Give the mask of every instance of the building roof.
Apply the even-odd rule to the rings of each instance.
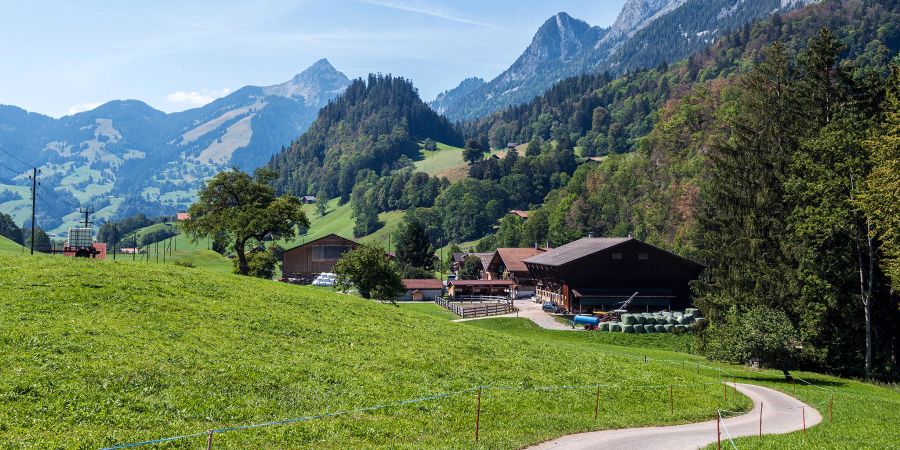
[[[494,252],[489,252],[491,253],[473,253],[472,255],[476,256],[481,260],[482,268],[486,270],[488,266],[489,268],[490,263],[494,256]]]
[[[514,285],[513,281],[509,280],[456,280],[448,282],[448,286],[510,286]]]
[[[297,249],[314,243],[327,238],[334,237],[346,242],[346,243],[355,245],[359,247],[360,244],[354,241],[337,235],[333,233],[321,237],[299,245],[286,249],[285,252],[292,251]]]
[[[443,290],[443,284],[441,280],[433,279],[403,279],[402,281],[404,285],[407,290]]]
[[[587,256],[613,247],[634,239],[628,236],[627,238],[583,238],[562,246],[526,259],[525,263],[548,266],[560,266]]]
[[[534,256],[544,253],[545,250],[538,248],[498,248],[488,268],[493,268],[499,264],[501,260],[505,266],[507,271],[512,272],[524,272],[528,270],[523,261]]]
[[[465,257],[469,254],[467,253],[461,252],[459,253],[453,253],[452,256],[453,260],[457,262],[464,262]]]
[[[509,211],[509,214],[515,215],[524,219],[525,219],[529,218],[529,214],[527,211],[517,210],[513,210]]]
[[[314,196],[310,195],[306,195],[301,198],[306,201],[314,202],[318,199]]]

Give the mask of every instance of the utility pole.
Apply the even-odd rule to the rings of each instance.
[[[36,211],[35,203],[36,201],[36,195],[37,177],[38,169],[35,167],[33,167],[33,173],[31,177],[32,181],[32,210],[31,219],[32,217],[31,226],[30,251],[31,256],[34,252],[35,227]]]
[[[90,226],[91,225],[91,221],[89,219],[89,215],[94,213],[94,211],[89,208],[83,208],[79,210],[79,214],[84,214],[84,227],[86,228]]]

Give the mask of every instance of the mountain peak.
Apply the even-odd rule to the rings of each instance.
[[[623,7],[604,40],[617,39],[635,32],[643,28],[656,19],[676,9],[688,1],[686,0],[628,0]]]
[[[323,58],[317,61],[287,82],[263,88],[264,95],[287,97],[302,97],[307,105],[321,107],[330,99],[342,92],[349,85],[350,81],[344,74],[335,69],[327,59]]]

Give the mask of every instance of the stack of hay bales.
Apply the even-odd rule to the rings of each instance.
[[[695,308],[688,308],[683,312],[678,311],[651,313],[630,313],[622,314],[619,322],[604,322],[599,324],[598,330],[603,331],[632,333],[656,333],[685,332],[689,330],[692,324],[701,323],[706,319],[699,317],[699,310]]]

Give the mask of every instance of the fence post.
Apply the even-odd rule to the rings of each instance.
[[[762,432],[763,412],[763,402],[760,402],[760,408],[759,427],[759,436],[762,436]]]
[[[669,398],[670,414],[673,414],[673,388],[670,384],[669,386]]]
[[[834,395],[832,394],[829,400],[829,421],[830,423],[833,422],[833,399]]]
[[[207,450],[211,450],[212,448],[212,442],[214,431],[215,430],[210,429],[208,432],[207,446]]]
[[[723,383],[723,387],[724,397],[725,402],[729,401],[728,400],[727,391],[727,382],[725,383]]]
[[[599,407],[600,391],[600,387],[598,384],[596,391],[595,403],[594,414],[594,420],[595,422],[598,416]]]
[[[732,380],[733,384],[733,387],[735,391],[736,394],[737,392],[737,390],[735,378],[733,376]]]
[[[721,415],[719,411],[717,411],[717,450],[721,450],[721,432],[720,428],[721,420]]]
[[[696,366],[697,375],[699,376],[700,374],[700,368],[698,363]]]
[[[806,430],[805,411],[805,406],[801,406],[802,420],[803,424],[804,436],[806,436],[807,430]]]
[[[476,444],[479,440],[480,424],[480,413],[481,397],[482,389],[479,385],[477,392],[476,420],[475,429],[475,440]]]

